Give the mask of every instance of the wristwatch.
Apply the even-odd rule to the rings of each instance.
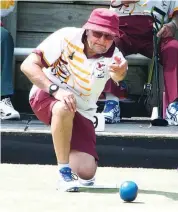
[[[49,87],[49,92],[50,96],[54,96],[52,94],[58,90],[59,88],[59,86],[53,83],[53,85],[52,83]]]

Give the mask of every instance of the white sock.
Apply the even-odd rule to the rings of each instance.
[[[90,183],[94,184],[95,182],[95,175],[92,179],[86,180],[82,179],[78,177],[78,179],[80,183],[81,184],[85,186],[92,184]]]
[[[106,93],[106,100],[113,100],[117,102],[119,102],[119,98],[110,93]]]
[[[69,164],[62,164],[58,163],[58,167],[60,171],[62,168],[69,167]]]

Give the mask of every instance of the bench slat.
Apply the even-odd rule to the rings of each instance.
[[[129,65],[131,64],[134,65],[134,64],[137,65],[147,65],[149,63],[150,59],[142,55],[138,54],[133,54],[126,57],[127,61],[128,59]],[[26,57],[32,52],[34,48],[15,48],[14,50],[14,54],[17,61],[21,61]]]

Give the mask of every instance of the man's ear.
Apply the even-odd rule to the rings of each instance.
[[[89,31],[90,30],[86,29],[86,35],[88,36]]]

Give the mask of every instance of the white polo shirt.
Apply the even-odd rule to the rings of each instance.
[[[154,6],[165,12],[167,14],[165,18],[165,22],[169,19],[167,18],[172,18],[173,13],[176,11],[178,11],[178,0],[171,1],[165,0],[140,0],[140,1],[136,3],[132,3],[127,6],[123,6],[120,8],[112,8],[110,9],[116,11],[119,15],[119,16],[138,15],[150,15],[151,10],[153,6]],[[121,4],[121,0],[111,0],[112,4],[112,5],[117,6]]]
[[[102,56],[98,58],[94,58],[88,59],[84,53],[84,45],[82,41],[82,38],[85,30],[81,28],[68,27],[59,30],[52,34],[38,46],[36,50],[42,52],[42,58],[45,62],[46,66],[43,70],[46,76],[54,83],[58,85],[62,88],[70,90],[74,94],[77,101],[77,111],[87,118],[92,120],[97,108],[96,102],[97,102],[100,95],[104,88],[106,83],[110,77],[108,69],[108,66],[113,62],[112,55],[116,55],[122,58],[123,56],[121,52],[115,46],[110,57],[106,57]],[[30,93],[30,98],[36,90],[36,86],[33,87]]]

